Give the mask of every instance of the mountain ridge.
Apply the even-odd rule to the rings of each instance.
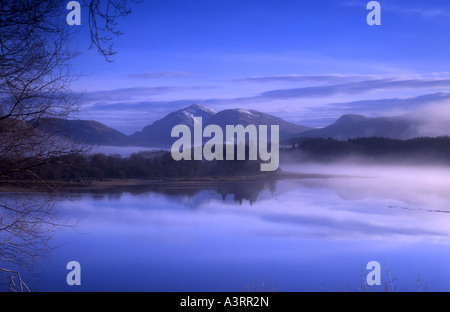
[[[227,109],[217,112],[202,105],[194,104],[171,113],[161,119],[156,121],[151,125],[147,126],[141,131],[136,132],[130,136],[132,141],[136,144],[145,146],[160,147],[171,146],[178,138],[171,138],[171,131],[174,126],[180,124],[187,125],[192,131],[194,124],[194,117],[202,117],[203,127],[213,124],[217,125],[225,129],[226,125],[239,125],[247,126],[251,124],[256,125],[280,125],[280,139],[285,139],[294,138],[302,132],[313,128],[298,125],[288,122],[278,117],[257,111],[238,108],[234,109]]]
[[[386,117],[367,117],[356,114],[344,114],[333,123],[323,128],[311,128],[289,122],[281,118],[255,110],[238,108],[224,110],[217,112],[210,108],[195,103],[189,106],[170,113],[131,135],[126,135],[97,121],[91,120],[53,120],[51,128],[47,125],[41,128],[42,130],[53,131],[58,127],[61,136],[76,140],[93,145],[108,146],[138,146],[142,147],[169,148],[177,138],[171,138],[171,131],[174,126],[180,124],[186,124],[192,131],[194,124],[194,117],[202,117],[203,127],[212,124],[220,125],[224,130],[226,125],[276,125],[280,125],[280,141],[288,142],[297,138],[332,138],[340,140],[362,137],[384,137],[398,139],[407,139],[422,136],[420,129],[425,126],[416,119],[404,116]]]
[[[54,133],[59,136],[64,137],[83,144],[96,145],[123,146],[130,146],[128,136],[120,132],[97,121],[93,120],[64,119],[58,118],[43,118],[38,121],[33,119],[29,123],[41,130]]]
[[[349,114],[342,116],[333,123],[323,128],[305,131],[300,137],[323,138],[332,138],[340,140],[345,140],[360,137],[386,137],[396,139],[409,139],[420,135],[417,122],[415,120],[401,116],[389,117],[371,117],[371,118],[360,115]]]

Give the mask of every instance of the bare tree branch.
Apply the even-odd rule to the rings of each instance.
[[[112,62],[112,56],[118,52],[113,51],[113,36],[117,37],[123,34],[120,30],[117,29],[117,20],[121,17],[127,16],[132,12],[128,5],[129,2],[139,3],[143,0],[133,0],[129,1],[125,0],[111,0],[107,1],[95,0],[84,0],[83,2],[84,6],[89,8],[89,23],[91,38],[91,48],[96,47],[99,53],[104,56],[106,61]]]
[[[70,171],[71,156],[86,153],[86,146],[63,138],[58,133],[65,130],[54,127],[56,120],[67,119],[80,109],[80,98],[71,91],[71,82],[78,77],[73,71],[71,61],[78,52],[72,49],[70,43],[74,32],[66,23],[66,1],[56,0],[0,0],[0,187],[13,185],[19,181],[27,181],[26,187],[40,190],[41,194],[0,193],[0,281],[11,291],[28,291],[29,289],[22,279],[21,270],[31,268],[37,260],[47,255],[51,249],[48,243],[54,231],[67,224],[57,218],[53,208],[59,200],[51,194],[57,190],[58,185],[50,184],[47,180],[46,164],[54,157],[67,160],[67,167]],[[114,53],[112,49],[112,36],[118,36],[122,33],[116,28],[118,18],[131,14],[126,0],[83,0],[84,6],[88,8],[92,44],[109,63]]]

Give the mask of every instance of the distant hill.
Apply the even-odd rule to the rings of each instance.
[[[418,129],[419,123],[408,118],[402,117],[383,117],[369,118],[359,115],[343,115],[334,123],[324,128],[309,130],[301,133],[301,137],[318,138],[331,138],[343,140],[360,137],[385,137],[397,139],[407,139],[415,137],[419,135],[419,131]]]
[[[90,120],[71,120],[51,118],[44,119],[41,119],[37,125],[39,129],[50,132],[54,132],[58,135],[84,144],[110,146],[124,146],[131,145],[130,138],[126,135],[118,131],[99,122]],[[33,124],[37,122],[33,120],[29,122]]]

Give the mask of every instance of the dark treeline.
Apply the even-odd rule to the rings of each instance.
[[[123,158],[117,155],[113,155],[97,154],[89,157],[85,157],[78,155],[74,155],[70,162],[71,166],[57,166],[58,159],[51,161],[45,170],[48,174],[48,179],[81,179],[85,178],[106,179],[142,179],[177,178],[189,178],[219,176],[230,176],[255,174],[259,172],[259,164],[255,161],[187,161],[183,160],[179,161],[174,160],[169,152],[159,153],[156,155],[147,152],[134,153],[129,157]]]
[[[155,179],[178,178],[214,177],[235,176],[249,176],[267,174],[260,171],[260,161],[241,160],[219,161],[207,161],[187,160],[176,161],[172,158],[171,153],[166,151],[161,151],[157,152],[143,152],[135,153],[128,157],[122,157],[119,155],[112,155],[98,154],[86,156],[79,154],[75,154],[67,156],[49,158],[36,169],[41,177],[48,180],[71,180],[94,179]],[[25,180],[29,177],[22,172],[9,172],[7,176],[3,175],[3,180]]]
[[[129,157],[101,154],[89,155],[75,154],[36,160],[32,158],[21,160],[23,166],[32,168],[32,170],[11,171],[7,160],[0,160],[0,176],[2,182],[21,180],[30,180],[30,175],[37,175],[45,180],[74,181],[88,179],[158,179],[247,176],[273,176],[276,172],[261,172],[260,168],[261,162],[248,160],[218,161],[184,161],[174,161],[170,152],[164,151],[158,152],[141,152],[133,154]],[[326,162],[345,159],[355,156],[365,160],[374,161],[408,162],[450,164],[450,136],[431,138],[418,138],[407,140],[373,137],[351,139],[344,141],[334,139],[312,138],[302,139],[293,143],[290,148],[282,148],[280,152],[280,159],[281,163],[288,161],[300,162],[305,161],[321,161]]]
[[[377,137],[371,137],[357,138],[345,140],[338,140],[330,138],[314,138],[300,139],[296,142],[292,142],[292,148],[283,150],[285,156],[291,154],[295,157],[298,156],[297,160],[317,160],[328,161],[337,160],[352,156],[360,156],[370,160],[384,160],[401,161],[424,162],[422,161],[445,163],[450,164],[450,136],[434,137],[422,137],[405,140]]]

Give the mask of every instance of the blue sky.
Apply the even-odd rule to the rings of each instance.
[[[140,4],[131,4],[132,14],[119,20],[118,28],[125,34],[114,39],[114,49],[118,52],[109,64],[93,50],[88,50],[87,16],[82,14],[82,30],[75,39],[82,53],[73,63],[85,75],[73,84],[73,90],[85,92],[80,118],[98,120],[129,135],[174,110],[197,103],[219,110],[230,108],[257,109],[306,126],[326,126],[344,113],[354,113],[369,116],[399,115],[431,105],[434,110],[441,105],[446,106],[450,96],[450,54],[450,2],[441,0],[422,1],[381,0],[381,26],[369,26],[366,22],[368,1],[346,0],[226,0],[145,0]]]

